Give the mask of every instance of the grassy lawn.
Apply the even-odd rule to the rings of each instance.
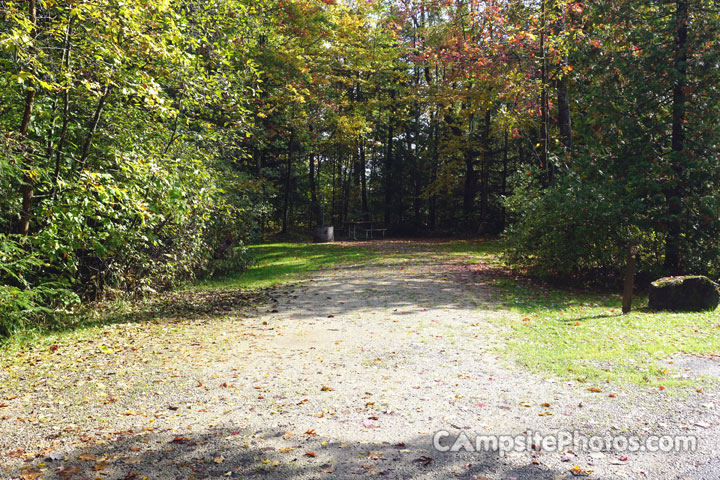
[[[712,379],[692,380],[683,377],[683,372],[673,368],[665,360],[678,353],[703,354],[720,352],[720,311],[701,313],[680,313],[652,312],[647,309],[647,298],[640,297],[635,300],[635,310],[626,316],[621,313],[621,299],[619,295],[607,295],[547,288],[515,280],[499,279],[494,283],[502,293],[503,303],[512,313],[509,327],[512,332],[506,349],[518,361],[532,370],[552,373],[564,378],[572,378],[601,388],[602,383],[629,384],[658,387],[699,387],[706,381],[711,384]]]
[[[249,250],[255,261],[254,265],[240,273],[197,284],[196,288],[231,288],[256,289],[279,285],[299,279],[304,274],[313,271],[336,266],[370,262],[380,257],[380,251],[373,249],[335,244],[291,243],[274,243],[249,246]]]

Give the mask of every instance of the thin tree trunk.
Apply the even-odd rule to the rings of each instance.
[[[474,115],[471,115],[468,124],[468,130],[465,147],[463,149],[463,157],[465,164],[465,169],[463,193],[463,219],[464,223],[463,228],[465,231],[472,232],[475,228],[473,218],[475,211],[475,198],[477,190],[477,172],[474,165],[476,157],[474,146],[472,144]],[[453,126],[454,134],[455,138],[460,138],[464,134],[458,126]],[[467,105],[463,104],[461,110],[465,109]]]
[[[473,217],[475,205],[475,199],[477,179],[477,173],[474,167],[474,156],[471,148],[467,147],[464,152],[465,170],[464,182],[463,201],[463,213],[465,225],[465,229],[468,231],[473,231]]]
[[[79,165],[80,166],[84,167],[89,156],[92,143],[95,134],[107,100],[112,90],[112,86],[108,85],[99,100],[92,119],[89,125],[89,129],[82,147],[80,159],[74,164],[73,171],[75,171]]]
[[[315,155],[310,153],[309,160],[309,173],[308,178],[310,186],[311,201],[310,204],[310,226],[312,227],[318,224],[319,220],[318,209],[315,172]]]
[[[31,168],[26,168],[26,172],[24,176],[22,188],[22,206],[18,230],[21,235],[28,235],[34,194],[34,181],[30,172]],[[33,108],[36,94],[34,86],[30,85],[25,92],[25,103],[23,116],[19,133],[20,133],[21,141],[26,142]],[[34,43],[37,32],[37,9],[36,0],[28,0],[30,22],[33,26],[30,35]],[[26,160],[28,167],[32,164],[31,153],[26,148]],[[31,55],[35,51],[34,47],[31,47]]]
[[[491,112],[488,110],[485,115],[485,122],[483,133],[483,146],[484,150],[483,159],[481,184],[481,209],[480,216],[481,224],[485,229],[485,225],[488,221],[489,211],[489,204],[490,186],[489,184],[490,170],[493,160],[493,154],[490,136],[491,126]]]
[[[560,134],[560,139],[563,145],[565,153],[566,161],[570,162],[572,160],[573,148],[573,143],[571,114],[569,98],[569,84],[566,69],[568,62],[567,56],[563,55],[557,67],[557,78],[556,83],[558,110],[558,123]],[[556,36],[561,36],[566,27],[563,13],[558,1],[553,0],[553,10],[557,16],[554,31]]]
[[[293,136],[291,136],[289,150],[287,154],[286,167],[286,175],[284,192],[283,213],[283,218],[282,229],[281,233],[287,233],[288,225],[289,201],[291,184],[292,166],[292,156],[293,140]]]
[[[331,217],[334,221],[336,218],[336,189],[337,167],[337,161],[333,161],[332,164],[332,206],[331,211],[332,209]]]
[[[361,204],[362,214],[363,220],[367,221],[370,220],[369,210],[368,205],[367,190],[366,161],[366,150],[365,141],[362,137],[360,145],[360,167],[361,189]]]
[[[352,181],[353,173],[353,160],[349,157],[347,162],[347,166],[345,170],[344,178],[343,193],[343,203],[342,220],[345,222],[350,221],[349,216],[349,209],[350,193]]]
[[[501,192],[503,199],[503,205],[501,211],[501,223],[502,231],[504,231],[507,223],[505,202],[505,198],[507,194],[508,161],[509,149],[509,145],[508,140],[509,134],[506,129],[504,137],[503,158],[503,168],[502,179]]]
[[[386,227],[391,225],[391,214],[395,196],[394,173],[393,150],[393,140],[394,134],[393,129],[392,120],[388,120],[388,125],[387,148],[385,160],[385,203],[384,220]]]
[[[688,0],[676,0],[675,56],[674,60],[675,80],[673,88],[672,132],[671,147],[672,151],[671,160],[672,168],[675,178],[674,183],[666,194],[669,214],[664,266],[669,274],[681,274],[681,245],[682,227],[681,223],[682,207],[682,191],[678,184],[681,180],[683,172],[685,134],[684,125],[686,114],[687,63],[688,59],[687,45],[689,12],[688,11]]]
[[[563,144],[566,154],[566,160],[571,162],[573,153],[573,143],[572,126],[568,87],[568,81],[567,76],[563,74],[557,81],[558,109],[558,120],[561,140]]]
[[[435,193],[435,186],[434,184],[437,179],[437,175],[439,166],[439,130],[440,130],[438,114],[436,110],[434,117],[433,134],[433,147],[432,162],[431,179],[432,192],[429,199],[429,226],[431,231],[435,231],[436,227],[437,203],[437,196]]]
[[[637,246],[635,243],[631,243],[628,247],[627,253],[626,270],[624,285],[624,291],[622,305],[622,310],[623,314],[629,314],[632,308],[632,304],[634,288],[634,282],[636,270],[636,264]]]
[[[541,168],[546,168],[548,175],[548,180],[552,182],[552,172],[549,163],[549,113],[548,90],[547,86],[548,78],[548,64],[546,46],[546,9],[545,0],[541,0],[541,20],[540,43],[540,52],[542,65],[541,72],[541,144],[542,151],[541,154]]]
[[[59,177],[62,159],[69,123],[69,100],[70,90],[69,86],[65,86],[63,94],[62,122],[61,129],[57,144],[55,151],[55,167],[53,177],[53,194],[55,194]],[[70,64],[71,52],[71,41],[72,25],[74,17],[70,17],[66,31],[64,50],[64,69],[68,73]]]

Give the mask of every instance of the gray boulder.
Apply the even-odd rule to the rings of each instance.
[[[649,308],[655,310],[686,311],[706,311],[716,309],[720,301],[720,294],[717,284],[705,276],[677,276],[662,278],[657,280],[651,284],[649,300]]]

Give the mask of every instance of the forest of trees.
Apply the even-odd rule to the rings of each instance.
[[[506,235],[508,262],[542,275],[614,279],[623,271],[628,245],[638,245],[638,270],[647,277],[680,273],[720,274],[720,5],[711,0],[488,0],[0,0],[0,334],[42,319],[48,312],[70,310],[82,300],[123,292],[150,293],[200,275],[220,274],[242,268],[248,261],[244,246],[267,231],[309,231],[310,226],[366,219],[381,220],[393,235]]]

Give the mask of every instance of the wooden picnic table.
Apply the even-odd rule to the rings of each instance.
[[[348,237],[358,241],[357,234],[358,229],[365,233],[366,239],[374,239],[374,233],[382,233],[383,238],[387,229],[383,228],[377,228],[378,226],[382,227],[383,223],[375,221],[355,221],[351,222],[345,222]]]

